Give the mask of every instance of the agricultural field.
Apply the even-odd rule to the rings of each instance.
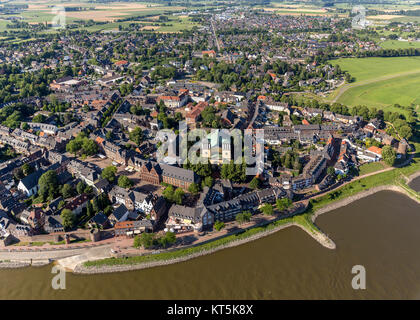
[[[24,21],[30,24],[45,23],[51,23],[56,13],[52,12],[55,6],[62,6],[66,8],[75,7],[83,8],[79,11],[65,11],[66,23],[75,23],[82,20],[92,20],[96,22],[109,22],[105,24],[96,25],[86,28],[90,31],[111,30],[127,23],[116,20],[137,17],[150,17],[155,15],[168,14],[172,12],[180,12],[187,8],[179,6],[167,6],[155,3],[139,2],[130,2],[124,3],[120,2],[102,3],[95,4],[81,1],[79,2],[62,2],[38,1],[32,3],[29,7],[22,12],[16,15]],[[196,25],[187,18],[179,18],[171,19],[172,26],[160,26],[150,27],[145,24],[145,29],[153,29],[162,32],[176,32],[185,29],[190,29]],[[6,16],[0,15],[0,31],[7,30],[6,26],[11,23],[5,18],[10,18],[10,15]],[[15,1],[14,4],[24,3],[21,1]]]
[[[390,40],[385,40],[387,41],[380,42],[379,45],[384,49],[405,49],[416,48],[420,48],[420,41],[408,41]]]
[[[268,12],[275,12],[276,14],[283,15],[323,15],[332,14],[328,10],[324,8],[319,6],[299,4],[288,4],[275,2],[271,2],[269,6],[265,5],[263,6],[256,6]]]
[[[341,69],[349,72],[357,80],[353,83],[344,85],[329,96],[329,102],[338,102],[350,106],[361,105],[365,105],[369,107],[379,107],[385,110],[405,112],[401,109],[396,110],[393,105],[398,104],[407,106],[411,104],[420,105],[420,57],[400,57],[380,58],[365,58],[359,59],[355,58],[341,59],[329,61],[334,65],[340,65]]]

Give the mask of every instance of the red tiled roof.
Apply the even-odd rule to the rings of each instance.
[[[115,65],[119,66],[124,65],[128,63],[129,62],[125,60],[122,60],[115,62]]]
[[[101,144],[106,140],[98,136],[95,140],[98,144]]]
[[[374,146],[372,146],[367,149],[367,150],[374,153],[381,155],[382,151],[382,149],[378,147]]]

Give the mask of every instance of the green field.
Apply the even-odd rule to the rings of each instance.
[[[119,25],[125,26],[130,23],[134,23],[139,21],[131,21],[119,22],[118,19],[138,18],[165,15],[169,16],[171,21],[166,23],[172,25],[162,26],[158,26],[154,29],[159,32],[178,32],[178,31],[191,29],[198,24],[193,22],[190,18],[184,17],[172,16],[172,12],[182,12],[186,7],[178,6],[169,6],[161,4],[136,1],[130,2],[122,2],[100,3],[95,4],[87,2],[86,0],[82,0],[79,2],[63,2],[58,4],[66,7],[79,6],[86,9],[94,7],[96,10],[76,11],[68,11],[65,13],[66,19],[66,23],[76,23],[82,20],[93,20],[97,22],[106,22],[88,27],[81,26],[80,29],[85,28],[89,31],[96,31],[118,29]],[[33,1],[34,6],[12,16],[20,17],[23,21],[30,24],[45,23],[51,23],[55,15],[52,11],[53,6],[57,4],[46,0]],[[12,30],[5,27],[8,24],[12,22],[3,19],[12,17],[0,14],[0,31]],[[209,4],[208,8],[214,6],[209,2],[203,2],[203,4]],[[56,32],[53,28],[51,31],[47,31],[47,33]],[[145,26],[153,24],[149,21]],[[196,9],[193,5],[190,10]],[[17,0],[15,3],[21,3]]]
[[[362,175],[374,172],[381,170],[385,168],[384,164],[381,162],[371,162],[373,163],[368,163],[364,164],[359,167],[359,175]]]
[[[405,41],[391,40],[387,40],[380,43],[378,44],[384,49],[403,49],[416,48],[420,48],[420,42],[418,41]]]
[[[328,97],[330,102],[338,102],[350,106],[361,105],[365,105],[369,107],[379,107],[385,110],[398,111],[403,111],[392,106],[395,104],[406,105],[415,104],[420,104],[420,57],[404,57],[378,58],[356,58],[340,59],[329,61],[334,65],[340,65],[341,69],[349,72],[357,80],[353,83],[347,84],[338,89]]]

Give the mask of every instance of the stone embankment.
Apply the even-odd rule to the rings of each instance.
[[[10,260],[0,261],[0,269],[10,269],[27,267],[32,266],[36,267],[37,266],[43,266],[48,264],[52,262],[48,259],[46,260],[31,261],[17,260],[14,261]]]
[[[294,222],[290,222],[273,228],[269,230],[263,231],[243,239],[238,240],[207,250],[205,250],[181,257],[167,260],[160,260],[141,263],[137,263],[120,265],[114,265],[92,266],[87,267],[80,263],[75,266],[73,273],[90,274],[107,273],[129,271],[137,270],[161,266],[177,263],[213,253],[223,249],[235,247],[267,236],[291,226],[295,226],[299,227],[310,235],[322,245],[330,249],[335,249],[335,245],[333,241],[329,239],[326,235],[321,232],[312,232],[300,224]]]
[[[326,235],[320,231],[309,228],[295,222],[290,222],[258,233],[243,239],[233,241],[223,245],[207,250],[205,250],[181,257],[167,260],[159,260],[135,264],[113,265],[109,265],[86,267],[82,264],[87,261],[102,259],[110,256],[110,246],[103,246],[105,247],[87,250],[81,254],[72,255],[71,257],[59,259],[57,262],[68,270],[78,273],[89,274],[117,272],[136,270],[172,264],[189,260],[201,256],[213,253],[225,249],[241,245],[251,241],[259,239],[291,226],[296,226],[301,228],[322,245],[327,248],[332,249],[336,248],[335,243]],[[313,223],[319,215],[339,208],[347,205],[353,202],[381,191],[390,191],[399,192],[409,197],[418,203],[420,203],[419,199],[402,187],[394,185],[385,185],[366,190],[327,205],[317,210],[311,217]],[[25,261],[6,261],[0,262],[0,268],[7,268],[24,267],[32,264]],[[410,176],[410,180],[420,176],[420,172]]]
[[[233,247],[241,245],[251,241],[256,240],[261,238],[272,234],[280,230],[284,229],[293,225],[298,225],[295,223],[286,223],[288,224],[281,225],[272,229],[260,232],[246,238],[230,242],[224,245],[219,246],[208,250],[205,250],[181,257],[167,260],[161,260],[142,263],[121,265],[114,265],[94,266],[86,267],[82,264],[78,264],[75,268],[73,272],[76,273],[91,274],[102,273],[119,272],[126,271],[137,270],[160,266],[172,264],[189,260],[198,257],[213,253],[224,249]]]

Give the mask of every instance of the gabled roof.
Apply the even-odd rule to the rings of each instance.
[[[44,170],[39,170],[27,176],[20,181],[24,186],[27,190],[29,190],[35,187],[38,183],[39,179],[44,172]]]
[[[120,221],[128,210],[125,206],[126,205],[121,204],[119,207],[114,210],[113,215],[118,221]]]

